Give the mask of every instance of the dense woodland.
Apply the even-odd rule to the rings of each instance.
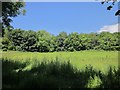
[[[25,31],[26,30],[17,29],[10,31],[9,32],[6,28],[4,36],[2,39],[2,48],[4,51],[7,50],[22,51],[39,52],[46,52],[63,51],[75,51],[88,50],[92,49],[97,50],[115,50],[119,51],[120,49],[120,42],[119,37],[120,39],[120,33],[117,32],[115,33],[104,32],[100,33],[92,33],[86,34],[82,33],[80,34],[76,32],[68,34],[66,32],[62,32],[55,36],[55,35],[49,33],[44,30],[41,30],[36,32],[31,30]]]

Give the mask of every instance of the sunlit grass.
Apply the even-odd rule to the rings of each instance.
[[[84,70],[85,66],[87,66],[91,65],[92,66],[96,69],[103,70],[101,71],[106,71],[110,66],[112,67],[116,67],[117,69],[118,65],[118,51],[102,51],[88,50],[90,51],[86,51],[72,52],[57,52],[47,53],[31,52],[26,52],[10,51],[2,52],[2,57],[5,58],[11,59],[14,60],[20,60],[20,62],[24,62],[29,61],[32,63],[35,61],[33,60],[39,60],[38,62],[45,60],[51,60],[49,61],[59,59],[59,61],[63,62],[67,62],[69,60],[73,66],[77,67],[78,68],[83,68]]]

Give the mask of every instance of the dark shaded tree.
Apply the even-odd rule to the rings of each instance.
[[[67,37],[67,33],[65,32],[60,32],[58,36],[57,35],[56,40],[57,46],[56,51],[65,51],[65,46],[64,42]]]
[[[107,10],[111,10],[117,1],[119,6],[120,1],[119,3],[119,0],[118,0],[105,0],[100,3],[102,4],[109,3],[111,1],[113,1],[111,3],[112,4],[108,6],[107,9]],[[115,16],[120,16],[120,9],[119,9],[115,12]]]
[[[22,8],[26,5],[25,4],[24,2],[2,2],[2,28],[10,27],[13,27],[9,24],[12,22],[12,17],[16,17],[21,14],[23,14],[24,15],[26,11]],[[4,30],[3,28],[2,33],[4,36]],[[9,29],[10,29],[11,28],[9,28]]]

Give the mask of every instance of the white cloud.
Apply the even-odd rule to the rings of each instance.
[[[120,28],[117,27],[120,26],[120,22],[119,24],[109,25],[104,26],[98,31],[99,33],[102,32],[108,32],[112,33],[116,32],[120,32]]]

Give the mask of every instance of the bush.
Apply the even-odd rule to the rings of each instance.
[[[4,48],[1,50],[6,51],[7,51],[7,48]]]
[[[101,79],[97,76],[95,76],[92,78],[91,76],[86,87],[89,88],[96,88],[100,87],[100,86],[102,83]]]
[[[11,45],[9,47],[8,45],[8,50],[17,50],[15,49],[16,47],[12,45]]]
[[[22,48],[20,46],[16,46],[16,51],[22,51]]]

